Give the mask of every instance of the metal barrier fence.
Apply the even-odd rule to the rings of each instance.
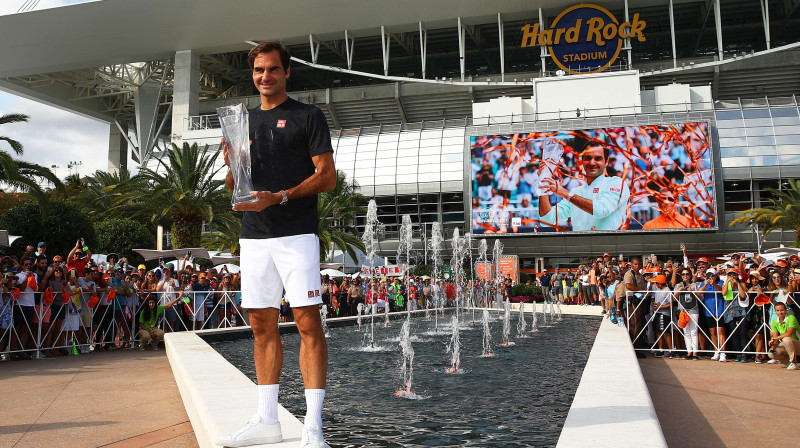
[[[140,329],[139,319],[148,294],[153,294],[159,305],[165,305],[179,298],[172,307],[164,309],[157,321],[157,329],[164,332],[201,330],[249,325],[246,310],[240,307],[241,291],[211,291],[135,292],[110,298],[107,293],[98,293],[93,301],[90,293],[53,294],[48,297],[44,292],[17,292],[16,296],[10,292],[3,292],[0,298],[0,354],[4,360],[20,357],[44,358],[55,355],[87,353],[97,349],[135,348],[142,345],[142,332],[150,333]],[[484,307],[502,302],[502,289],[485,287],[462,291],[463,304]],[[445,306],[447,299],[444,291],[432,292],[431,297],[419,297],[424,304],[416,307],[423,310],[428,303],[432,306]],[[350,315],[356,315],[355,310],[350,310]]]
[[[56,293],[49,297],[43,292],[24,292],[13,295],[9,292],[3,292],[0,304],[0,352],[5,360],[16,357],[28,357],[41,358],[53,355],[59,350],[64,354],[78,354],[101,348],[134,348],[141,344],[139,318],[148,293],[137,293],[109,298],[107,293],[98,294],[95,300],[75,294]],[[160,306],[180,298],[172,307],[164,309],[157,321],[157,329],[164,332],[187,331],[248,325],[247,314],[240,306],[240,291],[220,291],[152,292]]]
[[[735,292],[732,300],[725,300],[721,291],[700,291],[666,290],[633,292],[628,291],[624,300],[624,309],[619,314],[624,317],[635,351],[662,351],[696,353],[724,353],[738,355],[767,355],[767,343],[770,339],[770,323],[775,315],[771,308],[775,302],[761,305],[756,304],[755,297],[762,292],[749,291],[746,302]],[[678,300],[678,294],[692,294],[695,298],[696,307],[688,309]],[[684,312],[689,316],[684,328],[679,325],[680,312]],[[666,306],[668,302],[669,308],[655,309],[657,305]],[[764,294],[770,295],[777,292],[763,290]]]

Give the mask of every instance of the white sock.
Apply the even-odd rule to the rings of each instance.
[[[278,403],[279,384],[272,384],[268,385],[257,385],[259,395],[258,406],[258,415],[260,416],[261,422],[270,425],[278,423],[277,407]]]
[[[322,428],[322,418],[321,414],[325,395],[325,389],[305,389],[305,394],[307,406],[307,411],[304,423],[307,426],[311,427]]]

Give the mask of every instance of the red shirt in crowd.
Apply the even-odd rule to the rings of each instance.
[[[83,276],[83,271],[86,267],[89,261],[89,257],[78,258],[74,257],[67,262],[67,270],[75,269],[79,277]]]

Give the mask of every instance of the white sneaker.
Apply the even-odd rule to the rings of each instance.
[[[775,364],[779,363],[779,361],[775,359],[769,359],[771,360],[767,361],[767,364]]]
[[[720,354],[719,352],[715,352],[711,359],[713,361],[718,361],[720,358]]]
[[[727,362],[727,358],[725,353],[721,353],[719,356],[719,362]]]
[[[796,363],[789,363],[787,367],[787,370],[798,370],[798,367]]]
[[[218,445],[226,447],[242,447],[261,444],[279,443],[283,440],[280,423],[269,425],[261,423],[259,415],[255,414],[240,430],[219,438],[214,442]]]
[[[317,428],[306,426],[304,426],[301,441],[301,447],[306,448],[331,448],[324,440],[321,428]]]

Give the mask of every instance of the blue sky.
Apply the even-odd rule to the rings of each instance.
[[[97,170],[107,170],[108,135],[109,125],[0,91],[0,115],[11,113],[23,113],[30,116],[29,122],[2,126],[0,134],[20,141],[24,146],[24,154],[18,158],[50,167],[56,165],[54,172],[62,178],[68,174],[67,165],[70,161],[82,161],[77,171],[82,175],[88,175]],[[0,0],[0,15],[14,14],[26,1],[24,0]],[[41,0],[36,6],[36,10],[86,2],[89,0]],[[0,142],[0,149],[10,151],[9,147]]]

